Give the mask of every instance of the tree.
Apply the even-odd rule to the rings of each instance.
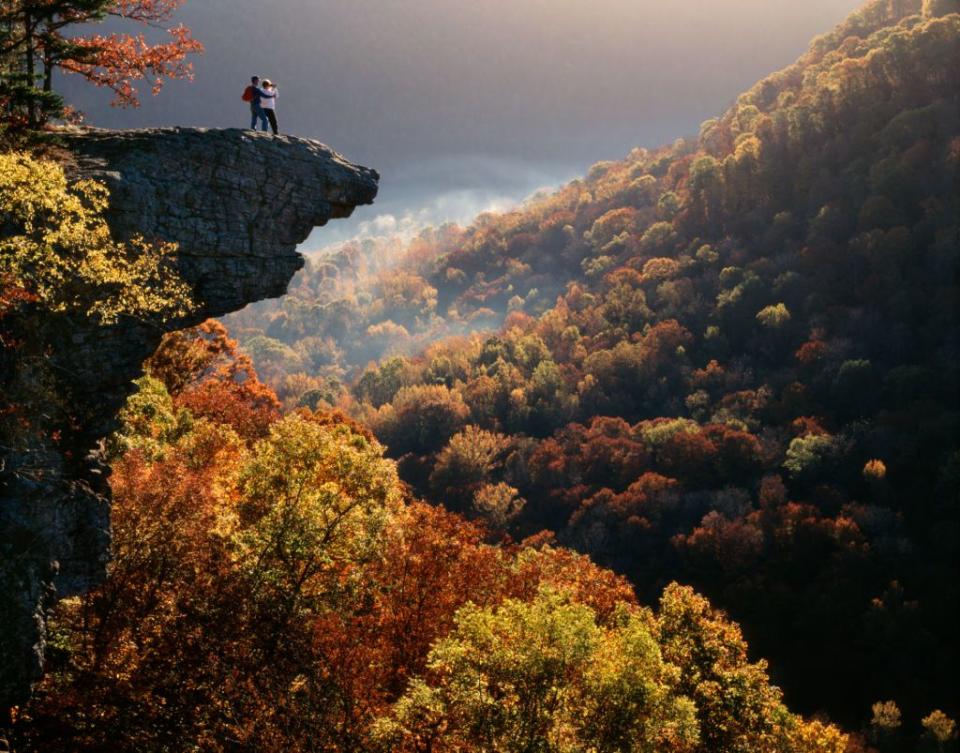
[[[170,362],[184,364],[190,381],[180,384],[175,397],[175,405],[188,409],[195,417],[203,417],[229,425],[243,437],[251,441],[263,437],[280,415],[280,405],[275,393],[260,381],[251,360],[226,333],[225,328],[218,322],[211,320],[195,328],[171,335],[161,346],[160,357],[156,356],[147,361],[148,369],[156,365],[160,372],[176,385],[181,379],[171,375]]]
[[[127,317],[156,323],[186,314],[194,308],[191,291],[173,266],[174,244],[152,245],[137,236],[124,245],[113,240],[103,216],[108,197],[105,187],[93,181],[68,182],[61,165],[17,152],[0,153],[0,320],[0,375],[3,379],[3,395],[0,399],[0,435],[6,448],[28,444],[41,435],[64,430],[70,424],[69,378],[55,369],[45,328],[62,316],[85,318],[98,325],[109,325]]]
[[[442,385],[418,386],[400,388],[392,403],[380,409],[373,422],[373,428],[395,456],[413,451],[421,453],[435,451],[441,448],[451,436],[465,426],[469,411],[459,391],[453,391]]]
[[[123,33],[72,35],[73,29],[114,17],[142,26],[157,26],[169,22],[185,0],[4,0],[0,5],[0,101],[6,101],[9,122],[21,122],[35,129],[49,117],[62,115],[62,99],[53,92],[53,76],[55,69],[79,75],[97,86],[109,88],[114,94],[114,105],[136,107],[139,103],[135,82],[149,79],[152,92],[157,94],[167,79],[191,78],[193,68],[186,60],[188,55],[202,52],[202,45],[192,37],[189,29],[181,25],[167,29],[170,41],[150,44],[143,34]]]
[[[486,521],[494,532],[505,532],[510,524],[522,511],[526,501],[519,496],[517,489],[505,483],[501,482],[496,484],[489,483],[481,486],[476,490],[473,500],[473,511],[482,519]]]
[[[786,453],[783,467],[794,477],[800,479],[817,479],[835,466],[842,449],[840,442],[836,437],[826,434],[809,434],[792,439]]]
[[[247,450],[231,430],[205,422],[164,445],[163,452],[150,455],[138,448],[153,431],[138,420],[125,425],[126,437],[140,436],[133,449],[113,462],[111,519],[112,557],[105,583],[86,596],[61,602],[50,625],[51,644],[45,681],[29,711],[24,750],[51,750],[65,747],[76,750],[157,751],[177,746],[184,739],[195,739],[216,727],[213,698],[233,699],[222,665],[244,650],[243,593],[237,586],[227,545],[232,519],[232,495],[237,469]],[[208,661],[215,652],[222,662]]]
[[[174,341],[178,341],[184,349],[182,360],[187,361],[200,350],[207,354],[192,365],[196,368],[189,383],[184,385],[175,399],[176,405],[188,409],[193,415],[229,425],[241,436],[250,441],[263,437],[280,415],[280,403],[275,393],[260,380],[249,357],[237,347],[237,343],[226,336],[226,331],[219,322],[209,321],[183,334],[174,335]]]
[[[226,329],[220,322],[211,319],[197,326],[168,333],[164,335],[157,349],[145,362],[145,369],[153,377],[161,381],[172,396],[178,397],[186,387],[214,374],[225,362],[235,360],[239,356],[236,341],[230,338]]]
[[[393,400],[397,392],[406,385],[408,365],[407,360],[401,357],[393,356],[384,361],[379,367],[372,367],[367,369],[360,378],[355,389],[355,393],[359,399],[368,401],[376,408]]]
[[[464,512],[479,486],[490,480],[491,474],[508,446],[507,438],[503,435],[481,429],[473,424],[452,437],[446,446],[439,453],[430,478],[430,485],[438,496]]]
[[[891,701],[878,701],[871,706],[872,716],[870,723],[874,741],[878,744],[886,743],[897,735],[902,723],[901,711],[895,702]]]
[[[657,616],[657,634],[664,660],[679,667],[677,691],[693,700],[701,732],[698,753],[731,753],[748,750],[807,751],[819,753],[843,753],[847,739],[837,729],[815,723],[808,724],[790,714],[782,704],[780,690],[768,683],[765,662],[751,663],[739,628],[691,589],[674,583],[664,590]]]
[[[921,723],[927,735],[935,741],[939,750],[944,750],[946,745],[956,737],[956,722],[941,711],[935,710],[922,719]]]
[[[110,456],[118,459],[136,448],[149,460],[158,460],[163,458],[169,448],[194,428],[194,418],[189,411],[178,407],[162,382],[149,376],[144,376],[135,382],[138,390],[130,396],[119,415],[120,427],[108,440]]]
[[[613,629],[605,630],[597,625],[595,613],[589,607],[573,602],[567,594],[543,587],[530,603],[509,599],[495,609],[467,605],[457,612],[455,629],[430,650],[428,679],[414,679],[391,713],[378,721],[373,733],[385,749],[400,751],[496,750],[511,753],[534,750],[548,752],[576,750],[690,751],[698,737],[692,702],[673,693],[676,669],[664,663],[643,612],[622,610]]]
[[[791,319],[791,315],[786,306],[782,302],[778,304],[767,306],[759,311],[756,316],[757,321],[763,326],[769,329],[780,329],[789,323]]]
[[[163,382],[177,407],[188,409],[193,416],[231,425],[240,435],[249,440],[259,439],[265,435],[269,427],[280,415],[280,404],[275,393],[260,381],[251,360],[228,335],[226,328],[217,320],[208,320],[200,325],[166,334],[155,352],[144,364],[149,375]]]
[[[715,158],[709,155],[703,155],[695,159],[691,164],[687,186],[690,198],[690,210],[696,220],[702,224],[714,222],[723,195],[723,174],[721,166]]]
[[[46,311],[86,315],[108,325],[123,316],[166,319],[186,314],[192,307],[190,291],[171,265],[176,244],[151,245],[138,236],[125,245],[113,240],[103,215],[109,200],[104,185],[86,179],[69,184],[61,165],[36,159],[22,152],[0,154],[0,226],[4,230],[0,243],[0,278],[5,288],[21,289]]]
[[[356,434],[348,424],[331,424],[294,414],[272,424],[268,436],[256,444],[238,479],[242,500],[238,513],[243,530],[236,540],[238,558],[266,587],[288,601],[311,589],[311,581],[326,568],[337,567],[340,561],[355,561],[373,553],[388,515],[395,513],[400,498],[395,466],[382,458],[382,448],[371,438]]]
[[[368,626],[364,621],[380,590],[369,569],[381,568],[387,530],[400,510],[401,489],[393,466],[370,435],[338,416],[292,416],[276,422],[268,436],[252,446],[228,427],[205,418],[166,443],[161,452],[149,457],[138,444],[114,463],[113,556],[106,582],[87,596],[62,604],[50,629],[53,637],[48,678],[24,719],[25,750],[53,750],[67,745],[77,750],[162,751],[176,748],[261,750],[265,743],[282,750],[307,751],[306,740],[328,740],[331,749],[342,749],[359,721],[349,709],[384,692],[375,668],[385,647],[370,638],[388,617],[381,614]],[[152,437],[157,433],[138,416],[124,427],[125,436]],[[466,547],[465,535],[447,546]]]

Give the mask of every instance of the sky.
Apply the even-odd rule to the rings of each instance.
[[[596,161],[623,157],[635,146],[653,147],[696,132],[702,120],[718,115],[755,81],[797,59],[813,37],[826,32],[862,3],[852,0],[424,0],[188,0],[176,15],[206,47],[206,54],[194,59],[195,81],[170,83],[157,98],[145,93],[140,109],[122,110],[109,107],[109,95],[66,75],[60,85],[69,101],[85,112],[89,123],[103,127],[191,126],[242,127],[249,125],[248,107],[239,97],[252,74],[270,78],[279,86],[278,115],[283,132],[319,139],[352,160],[376,168],[383,176],[376,206],[358,209],[350,221],[339,221],[311,236],[307,248],[378,228],[451,220],[464,222],[480,211],[507,207],[540,188],[554,186],[583,173]]]

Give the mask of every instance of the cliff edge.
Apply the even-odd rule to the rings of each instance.
[[[142,365],[165,333],[234,311],[258,300],[281,295],[304,260],[295,249],[316,226],[350,215],[356,206],[372,203],[377,191],[378,173],[354,164],[322,144],[311,140],[240,130],[167,128],[125,131],[81,130],[63,136],[76,162],[69,170],[72,178],[94,178],[110,188],[109,226],[119,240],[135,235],[178,244],[177,265],[183,278],[192,286],[198,309],[188,318],[160,324],[127,319],[106,328],[81,318],[53,317],[42,333],[61,383],[57,388],[70,399],[77,429],[58,443],[24,453],[4,450],[0,470],[0,707],[20,704],[43,665],[46,614],[57,598],[83,593],[102,579],[109,554],[109,489],[101,453],[102,440],[116,427],[116,416],[142,372]]]

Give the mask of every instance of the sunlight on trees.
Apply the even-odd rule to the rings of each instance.
[[[60,165],[15,152],[0,155],[0,223],[6,228],[0,244],[0,274],[4,291],[20,289],[49,311],[87,315],[107,324],[123,316],[166,319],[185,315],[192,307],[190,288],[178,277],[171,261],[177,247],[173,244],[151,245],[139,237],[124,245],[113,240],[102,214],[108,203],[107,190],[97,182],[85,180],[69,185]]]

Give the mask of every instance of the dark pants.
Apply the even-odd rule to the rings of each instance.
[[[263,108],[263,111],[269,121],[273,134],[276,135],[278,134],[278,123],[276,115],[275,110],[271,109]]]

